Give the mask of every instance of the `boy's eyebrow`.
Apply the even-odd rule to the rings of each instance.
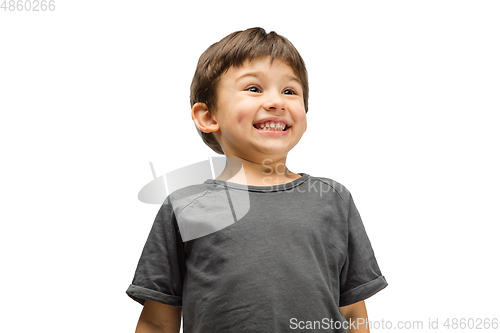
[[[252,71],[254,72],[249,72],[242,75],[236,78],[235,81],[238,81],[246,77],[250,77],[248,76],[254,77],[258,77],[262,75],[263,73],[260,71]],[[297,81],[300,85],[301,83],[301,82],[296,76],[292,75],[285,75],[285,78],[289,80]]]

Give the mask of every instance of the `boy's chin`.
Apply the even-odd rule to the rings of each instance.
[[[269,159],[276,160],[285,157],[291,149],[290,147],[273,147],[270,145],[266,145],[268,146],[260,147],[256,150],[255,155],[259,157],[259,159]]]

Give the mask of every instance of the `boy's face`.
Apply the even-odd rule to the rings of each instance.
[[[215,116],[219,130],[213,132],[224,150],[226,156],[238,156],[254,162],[260,162],[269,158],[273,160],[283,158],[300,140],[307,127],[306,115],[304,106],[302,85],[290,66],[276,58],[271,66],[269,57],[244,61],[242,67],[231,67],[220,79],[217,90],[217,106]],[[257,129],[254,125],[270,117],[278,118],[286,123],[287,127],[285,131],[271,129],[265,130]]]

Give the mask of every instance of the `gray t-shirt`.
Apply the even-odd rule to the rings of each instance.
[[[132,283],[125,293],[143,305],[146,299],[182,307],[184,333],[239,332],[348,332],[347,328],[339,328],[345,320],[338,308],[364,300],[386,287],[387,283],[379,268],[359,213],[347,188],[332,179],[315,177],[300,172],[301,177],[285,184],[270,186],[252,186],[211,179],[201,184],[189,186],[171,193],[159,209],[141,256]]]

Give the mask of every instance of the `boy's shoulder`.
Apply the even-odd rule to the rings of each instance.
[[[343,201],[348,202],[351,194],[347,187],[345,186],[341,183],[333,179],[325,177],[310,176],[311,188],[315,183],[323,184],[327,186],[339,196]],[[324,185],[315,185],[321,187]]]
[[[167,204],[172,206],[177,209],[188,206],[190,204],[198,198],[205,196],[211,188],[210,184],[202,183],[187,186],[177,189],[169,194],[168,195],[163,204]]]

